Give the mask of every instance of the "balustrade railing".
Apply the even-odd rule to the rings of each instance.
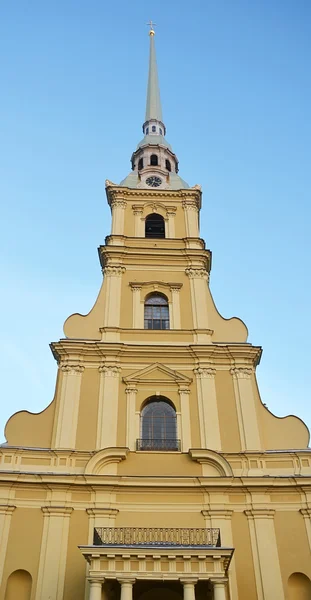
[[[118,528],[110,527],[98,527],[94,529],[94,545],[101,546],[141,546],[139,547],[155,546],[159,547],[163,546],[186,547],[221,547],[220,536],[220,530],[217,528],[156,528],[122,527]]]

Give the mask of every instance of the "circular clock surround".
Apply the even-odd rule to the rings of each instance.
[[[162,184],[162,180],[160,177],[156,176],[149,176],[146,180],[146,184],[151,187],[158,187]]]

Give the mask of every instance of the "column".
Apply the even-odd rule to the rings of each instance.
[[[103,270],[104,276],[106,280],[105,306],[104,317],[104,327],[113,327],[118,328],[120,325],[120,316],[121,294],[121,279],[122,275],[125,271],[125,267],[118,265],[108,265]]]
[[[196,201],[192,200],[188,200],[181,202],[185,213],[186,233],[186,237],[190,237],[197,238],[199,237],[198,216],[198,205]]]
[[[136,447],[136,402],[137,388],[133,385],[129,385],[125,390],[126,395],[127,411],[126,434],[126,445],[130,450],[135,451]]]
[[[260,450],[262,447],[259,430],[256,410],[252,384],[253,368],[241,367],[239,368],[232,368],[231,373],[233,378],[237,411],[242,451],[247,450]]]
[[[12,515],[16,507],[8,505],[0,505],[0,586],[1,584],[2,578],[5,560],[7,546],[9,535],[10,526],[11,520]]]
[[[209,329],[208,322],[207,295],[207,283],[209,276],[207,270],[201,267],[197,268],[189,267],[185,271],[190,280],[191,299],[194,329]]]
[[[35,600],[63,600],[64,583],[67,554],[67,550],[70,516],[73,509],[68,507],[41,507],[44,515],[44,520],[37,585]]]
[[[303,508],[305,509],[300,509],[300,513],[301,513],[304,519],[307,535],[310,548],[311,551],[311,509],[309,508]]]
[[[114,199],[111,201],[112,219],[112,224],[111,235],[124,235],[124,216],[126,205],[126,201],[119,199]]]
[[[118,580],[121,585],[121,593],[120,600],[133,600],[133,584],[135,583],[135,579],[122,579]]]
[[[198,580],[186,579],[182,579],[180,580],[183,585],[183,600],[195,600],[195,585],[197,581]]]
[[[266,509],[251,509],[244,511],[248,519],[252,549],[258,600],[284,600],[284,593],[281,574],[278,552],[274,524],[274,510]]]
[[[133,205],[135,206],[132,206],[134,215],[134,236],[137,237],[145,237],[145,222],[143,218],[143,207],[137,206]]]
[[[100,377],[99,399],[98,410],[97,440],[96,445],[96,449],[99,449],[117,446],[117,431],[118,411],[119,389],[119,379],[120,367],[115,364],[110,365],[102,365],[99,367]]]
[[[210,581],[212,582],[213,586],[213,600],[226,600],[226,584],[227,580],[224,578],[220,578],[222,579],[211,579]]]
[[[170,326],[171,329],[181,329],[180,306],[180,294],[181,284],[177,285],[171,285],[170,288],[172,295],[172,318]]]
[[[219,529],[220,531],[221,546],[226,547],[233,548],[232,524],[231,520],[232,520],[233,511],[226,509],[211,509],[209,510],[203,510],[202,513],[205,519],[205,524],[206,528],[210,527]],[[229,566],[229,576],[228,583],[230,591],[230,600],[238,600],[238,593],[236,571],[235,560],[234,553]]]
[[[88,579],[89,583],[89,600],[101,600],[102,596],[102,582],[103,581],[90,578]]]
[[[220,428],[218,411],[216,393],[215,379],[216,369],[209,367],[199,367],[194,370],[197,382],[197,391],[200,427],[201,443],[201,447],[211,449],[217,451],[221,451],[221,445]]]
[[[189,398],[190,396],[190,389],[184,386],[180,386],[179,389],[180,402],[181,412],[181,432],[182,452],[188,452],[189,448],[191,448],[191,433],[190,410]]]
[[[143,314],[143,307],[141,301],[141,290],[142,286],[140,285],[131,284],[131,286],[133,297],[133,329],[144,329]]]
[[[175,236],[175,224],[174,220],[176,215],[176,208],[174,207],[175,208],[171,207],[173,208],[167,209],[166,215],[167,219],[166,224],[167,222],[167,235],[166,237],[171,239],[176,237]]]
[[[55,437],[55,448],[62,448],[75,449],[76,437],[79,409],[80,392],[82,376],[84,370],[84,366],[80,364],[68,364],[60,362],[59,369],[62,373],[61,386],[59,398],[59,409],[57,419]]]

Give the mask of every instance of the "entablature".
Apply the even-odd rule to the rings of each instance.
[[[171,202],[191,200],[198,203],[199,210],[201,208],[202,200],[202,194],[201,187],[197,185],[191,188],[177,190],[165,189],[150,190],[145,188],[141,189],[137,188],[133,189],[124,187],[117,185],[106,179],[106,194],[108,203],[110,207],[114,200],[123,200],[133,202],[145,202],[150,201],[167,202]]]

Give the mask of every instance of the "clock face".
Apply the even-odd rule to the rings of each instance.
[[[151,176],[146,179],[146,184],[149,186],[153,187],[157,187],[161,185],[162,181],[162,180],[160,177],[156,176]]]

